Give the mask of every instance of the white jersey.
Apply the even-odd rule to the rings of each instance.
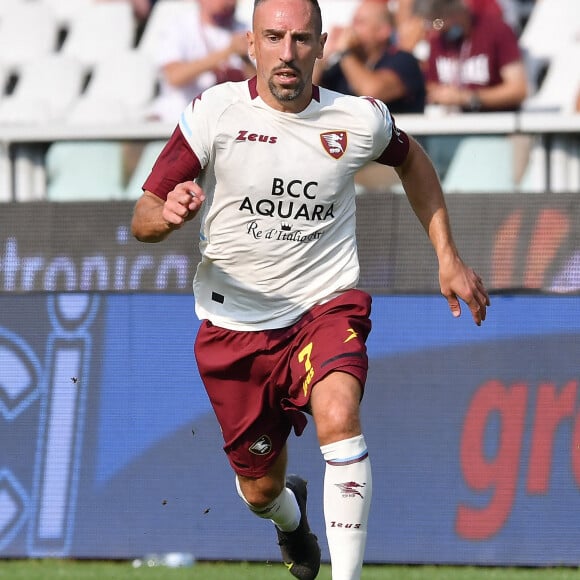
[[[346,96],[317,87],[310,105],[300,113],[283,113],[271,108],[258,96],[253,78],[250,82],[226,83],[208,89],[182,113],[179,129],[202,167],[198,180],[206,195],[201,222],[200,247],[202,257],[193,283],[197,315],[219,326],[235,330],[260,330],[286,327],[292,324],[311,307],[325,302],[358,284],[359,272],[356,239],[354,174],[365,164],[381,155],[389,143],[393,132],[392,118],[383,103],[370,98]]]

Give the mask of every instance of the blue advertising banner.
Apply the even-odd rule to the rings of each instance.
[[[0,295],[0,557],[36,557],[131,558],[154,552],[192,552],[198,559],[280,560],[272,526],[250,514],[238,498],[215,419],[197,372],[192,350],[197,325],[191,296],[180,294],[29,293]],[[374,491],[367,552],[368,562],[546,565],[580,563],[580,417],[579,388],[580,296],[495,295],[487,322],[478,329],[466,311],[459,320],[453,319],[442,297],[429,295],[373,297],[373,330],[368,343],[371,365],[363,405],[363,423],[374,471]],[[322,512],[322,481],[324,466],[311,424],[302,437],[290,440],[290,469],[309,479],[311,524],[323,543],[323,556],[328,559]]]

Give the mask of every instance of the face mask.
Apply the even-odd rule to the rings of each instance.
[[[458,24],[454,24],[447,30],[443,34],[445,41],[450,44],[459,44],[463,40],[465,35],[465,31],[463,27]]]

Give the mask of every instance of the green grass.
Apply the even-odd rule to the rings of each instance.
[[[188,568],[145,567],[133,568],[130,562],[108,562],[52,560],[0,560],[0,579],[12,580],[181,580],[289,580],[293,578],[286,570],[282,564],[252,563],[200,563]],[[580,570],[572,568],[504,568],[429,566],[405,566],[386,565],[382,566],[365,566],[361,580],[562,580],[580,580]],[[317,580],[330,580],[330,570],[328,566],[323,566]]]

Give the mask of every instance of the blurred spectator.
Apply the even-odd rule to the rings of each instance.
[[[475,16],[490,16],[504,19],[503,18],[503,10],[496,0],[465,0],[465,3]]]
[[[184,18],[181,13],[179,18],[170,23],[160,42],[156,62],[160,70],[160,94],[151,107],[148,118],[176,122],[183,110],[194,97],[214,84],[232,80],[242,80],[250,77],[255,73],[247,55],[246,25],[235,18],[237,0],[198,0],[199,10],[192,9],[190,17]]]
[[[314,82],[323,86],[346,94],[372,96],[385,102],[392,113],[422,113],[425,105],[425,81],[419,62],[412,53],[401,50],[395,43],[395,29],[393,17],[385,0],[361,0],[355,12],[351,27],[331,29],[324,51],[324,57],[316,66]],[[391,167],[371,162],[355,175],[356,192],[377,191],[398,183],[397,175]]]
[[[425,71],[428,61],[430,48],[427,34],[428,30],[427,28],[428,24],[421,14],[413,11],[404,18],[396,19],[397,24],[396,27],[396,43],[400,50],[412,53],[418,61],[422,71]]]
[[[521,26],[520,17],[520,11],[517,2],[520,0],[466,0],[466,3],[474,14],[480,16],[492,16],[500,18],[511,27],[516,34],[519,34]]]
[[[429,103],[443,106],[449,110],[476,111],[513,111],[519,109],[527,94],[528,83],[525,66],[515,33],[500,17],[473,13],[462,0],[434,0],[429,11],[435,32],[431,35],[429,63],[427,69],[427,98]]]
[[[427,112],[481,112],[518,111],[527,95],[528,85],[526,69],[516,36],[512,28],[499,16],[485,13],[481,3],[476,14],[466,4],[471,0],[432,0],[429,13],[433,31],[430,35],[430,55],[426,72],[427,86]],[[423,141],[428,153],[432,155],[440,175],[444,177],[461,139],[457,136],[432,136]],[[511,136],[514,159],[514,180],[519,181],[527,163],[531,142],[528,136]]]
[[[394,43],[394,21],[386,2],[379,0],[362,0],[354,15],[352,26],[331,31],[325,49],[325,56],[318,64],[316,80],[321,86],[347,94],[372,96],[385,102],[393,113],[422,113],[425,105],[425,81],[418,61],[411,53],[399,49]]]
[[[431,0],[388,0],[389,9],[394,17],[396,32],[396,41],[399,48],[408,52],[412,52],[419,61],[423,70],[426,68],[430,50],[429,43],[429,37],[432,32],[431,23],[428,19],[430,11]],[[516,0],[465,0],[468,6],[474,14],[499,17],[509,24],[518,35],[521,28],[520,11]]]

